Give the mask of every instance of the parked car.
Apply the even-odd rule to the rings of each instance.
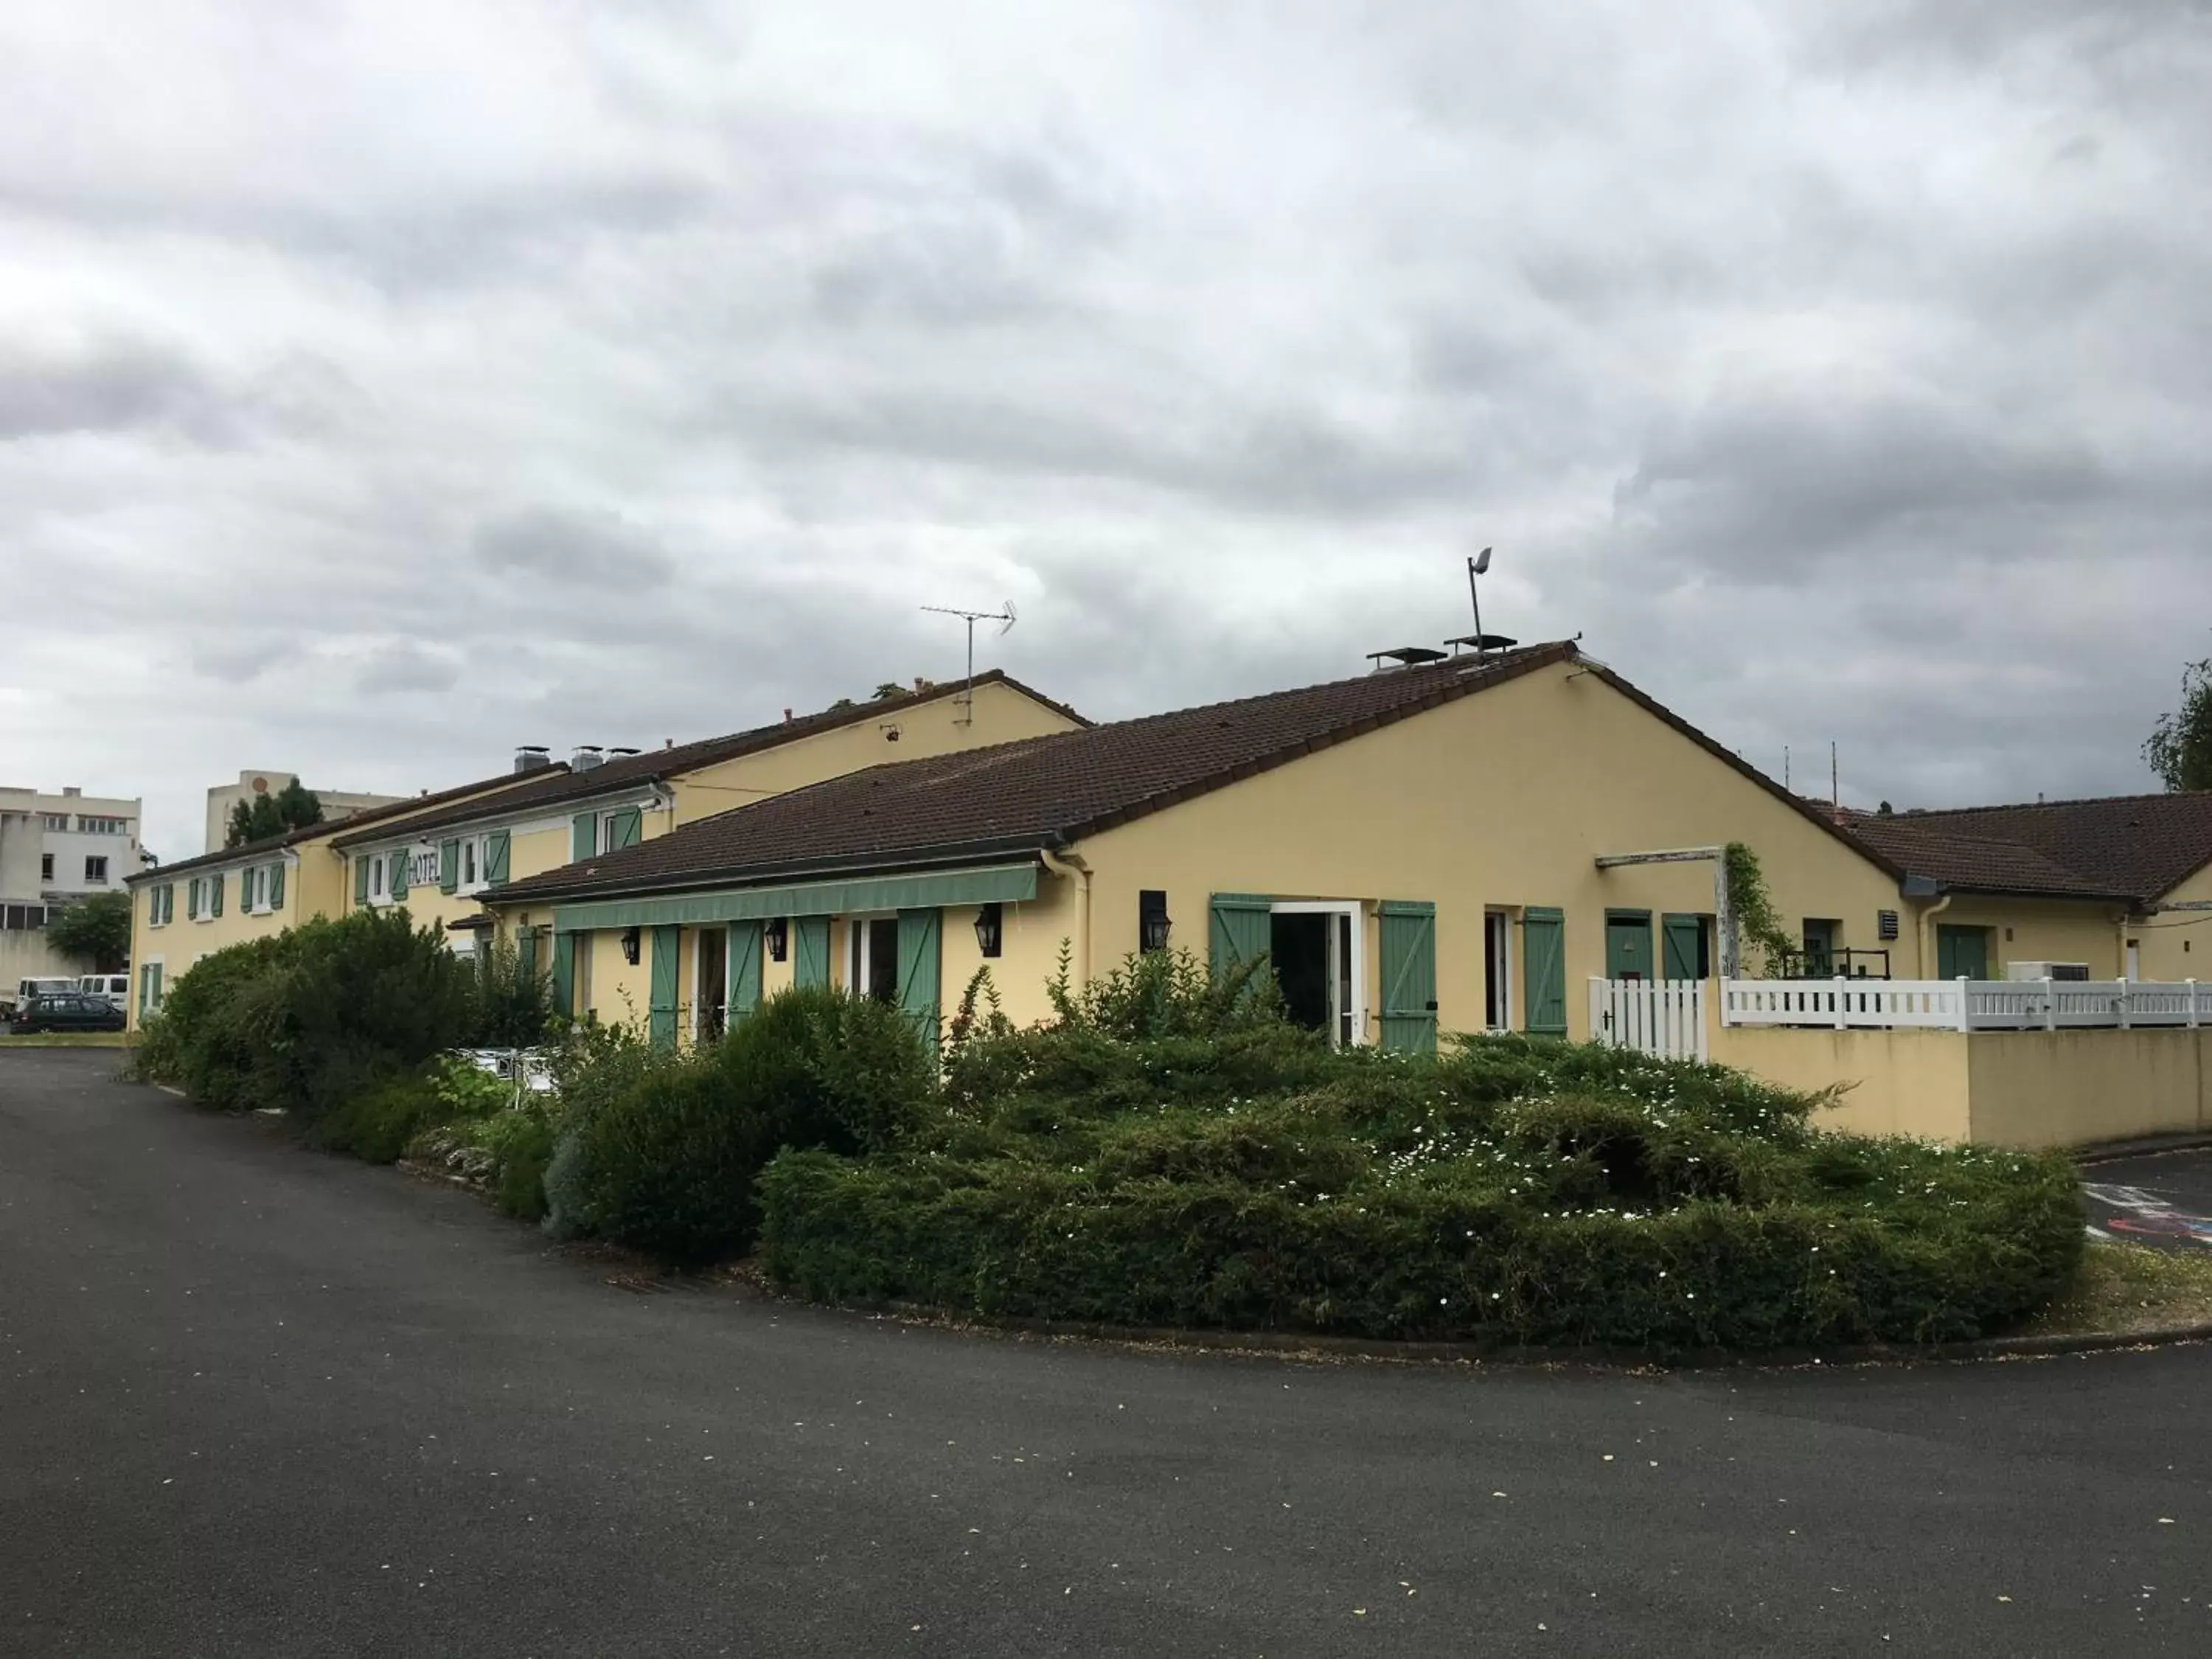
[[[33,999],[42,995],[71,994],[77,990],[77,981],[74,976],[31,977],[19,980],[11,991],[0,992],[0,1012],[11,1016]]]
[[[10,1022],[10,1030],[16,1035],[58,1032],[123,1031],[127,1024],[124,1011],[108,1003],[104,997],[81,994],[73,991],[35,995],[17,1005]]]
[[[80,994],[100,997],[118,1009],[127,1009],[131,979],[127,974],[98,974],[82,976],[75,987]]]

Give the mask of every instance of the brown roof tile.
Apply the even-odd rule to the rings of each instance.
[[[1849,833],[1872,846],[1907,872],[1932,880],[1943,888],[1994,894],[2126,899],[2132,894],[2066,866],[2033,848],[2009,839],[1961,832],[1920,816],[1878,816],[1849,815],[1844,823]]]
[[[2212,861],[2212,792],[2181,792],[1903,813],[1887,818],[1861,818],[1857,823],[1902,824],[1926,833],[1991,838],[2013,842],[2042,855],[2100,890],[2122,893],[2147,903],[2161,896]]]
[[[1464,658],[868,769],[735,809],[622,851],[519,882],[501,891],[502,902],[546,896],[641,890],[791,873],[975,858],[1055,846],[1154,811],[1391,722],[1574,656],[1574,646],[1562,641],[1485,660]]]
[[[556,806],[629,788],[644,788],[668,778],[898,711],[959,695],[967,683],[957,680],[891,697],[869,701],[714,738],[613,759],[583,772],[561,767],[554,775],[538,772],[513,791],[502,792],[495,803],[471,804],[408,823],[409,832],[437,830],[488,815],[485,808],[501,812]],[[975,676],[975,686],[1003,684],[1079,725],[1088,725],[1081,715],[1000,671],[992,670]],[[349,835],[335,843],[343,848],[377,838]]]

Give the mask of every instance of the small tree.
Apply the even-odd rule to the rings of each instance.
[[[228,823],[226,847],[235,848],[324,822],[324,813],[319,798],[294,778],[275,794],[262,793],[234,802]]]
[[[64,908],[47,925],[49,945],[63,954],[90,963],[94,972],[110,973],[121,971],[128,963],[131,932],[131,899],[126,892],[100,892]]]
[[[2181,704],[2179,710],[2161,715],[2142,750],[2145,759],[2171,792],[2212,789],[2212,659],[2187,665],[2183,674]]]

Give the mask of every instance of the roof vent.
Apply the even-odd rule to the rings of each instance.
[[[1368,653],[1368,659],[1379,672],[1388,667],[1408,667],[1443,660],[1448,653],[1437,648],[1414,646],[1405,646]]]
[[[573,773],[583,773],[598,768],[603,764],[605,757],[600,749],[595,745],[578,745],[573,752],[570,765]]]
[[[637,747],[623,746],[611,746],[605,750],[605,757],[609,761],[638,755],[641,751]]]
[[[518,745],[514,760],[513,769],[515,774],[522,774],[550,766],[550,750],[545,745]]]

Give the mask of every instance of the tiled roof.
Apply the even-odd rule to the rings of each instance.
[[[2102,891],[2122,893],[2144,902],[2158,899],[2212,861],[2212,792],[2183,792],[1901,813],[1887,819],[1859,819],[1856,823],[1903,824],[1926,834],[1985,837],[2012,842],[2039,854]]]
[[[719,737],[615,758],[587,770],[575,771],[565,766],[529,775],[515,789],[502,793],[495,802],[472,803],[408,823],[409,833],[433,831],[486,816],[489,809],[502,812],[552,807],[626,789],[642,789],[664,780],[808,737],[962,694],[969,683],[957,681],[753,728]],[[975,675],[974,685],[1005,684],[1081,726],[1086,723],[1080,715],[999,670]],[[342,848],[375,840],[376,836],[347,835],[336,843]]]
[[[1880,816],[1853,814],[1844,821],[1849,832],[1880,851],[1907,873],[1932,880],[1943,888],[1990,894],[2130,899],[2133,894],[2065,866],[2035,848],[2014,840],[1958,831],[1926,816]]]
[[[331,836],[337,846],[374,836],[356,835],[366,826],[387,825],[392,821],[451,802],[470,801],[469,812],[477,811],[477,800],[489,801],[493,793],[513,781],[513,774],[501,774],[313,824],[243,845],[154,866],[125,878],[127,886],[237,860],[250,860],[258,855]]]
[[[621,851],[524,880],[501,890],[502,902],[546,896],[646,890],[722,880],[979,857],[1052,847],[1109,828],[1396,720],[1575,656],[1574,646],[1563,642],[1518,650],[1504,658],[1459,659],[860,771],[732,810]]]

